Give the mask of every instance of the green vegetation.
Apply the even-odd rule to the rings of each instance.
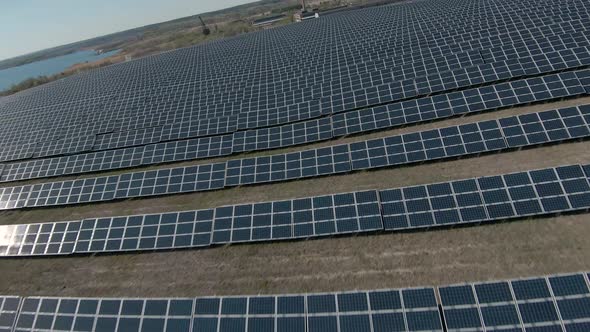
[[[41,76],[34,78],[30,78],[15,85],[13,85],[7,90],[0,92],[0,96],[4,96],[16,93],[17,92],[38,86],[58,79],[62,77],[65,77],[64,73],[60,73],[55,75],[49,76]]]
[[[201,26],[195,26],[174,31],[164,32],[157,31],[146,33],[143,38],[124,47],[122,52],[134,58],[155,54],[165,51],[186,47],[223,38],[227,38],[250,32],[257,31],[259,28],[253,27],[251,23],[245,20],[237,20],[230,22],[222,22],[208,25],[211,31],[210,35],[203,35]],[[291,23],[291,18],[290,16],[282,21],[275,23],[274,26],[277,26]]]
[[[73,75],[82,71],[103,67],[109,65],[119,62],[116,56],[112,58],[107,58],[96,62],[90,63],[79,64],[72,67],[68,69],[63,72],[53,75],[47,76],[39,76],[34,78],[30,78],[23,81],[17,84],[13,85],[8,89],[4,91],[0,91],[0,96],[5,96],[9,95],[31,88],[67,77]]]

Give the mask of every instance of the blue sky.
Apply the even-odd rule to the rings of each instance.
[[[141,26],[229,7],[255,1],[253,0],[0,0],[0,60],[56,46]]]

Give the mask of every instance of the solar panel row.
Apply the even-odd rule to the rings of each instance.
[[[586,209],[590,203],[590,188],[582,166],[576,165],[555,168],[516,173],[499,176],[493,176],[387,190],[380,191],[384,229],[391,230],[460,224],[547,214]]]
[[[198,332],[221,331],[346,331],[443,331],[433,287],[411,289],[349,292],[345,293],[322,293],[312,294],[267,296],[179,298],[163,299],[77,298],[28,297],[24,299],[14,331],[159,331],[189,331]]]
[[[590,104],[577,107],[572,107],[461,125],[309,150],[259,157],[237,159],[219,163],[128,173],[117,175],[12,187],[0,188],[0,210],[106,201],[126,198],[185,193],[221,189],[227,187],[307,178],[342,173],[364,169],[369,169],[470,155],[584,138],[590,136]]]
[[[447,286],[329,293],[183,298],[85,298],[53,297],[0,297],[1,315],[6,318],[4,331],[24,332],[29,331],[188,331],[199,332],[236,331],[340,332],[357,331],[386,332],[407,331],[522,331],[586,331],[590,326],[590,292],[587,272],[503,281],[496,281]]]
[[[277,201],[225,206],[202,210],[91,219],[65,222],[0,226],[0,256],[62,255],[67,254],[154,250],[194,247],[207,247],[218,244],[286,240],[381,231],[392,231],[486,222],[575,211],[584,211],[590,208],[590,165],[572,165],[530,171],[377,191],[366,191]]]
[[[221,156],[242,152],[277,148],[315,142],[349,134],[389,128],[416,122],[425,121],[519,105],[553,99],[573,96],[585,93],[584,86],[578,81],[587,80],[584,76],[590,75],[590,71],[578,71],[574,77],[570,72],[510,82],[479,88],[364,109],[319,119],[275,127],[236,132],[232,135],[215,136],[179,141],[167,142],[131,148],[20,162],[5,165],[5,171],[0,171],[0,181],[5,182],[35,178],[92,172],[160,163]]]
[[[584,119],[584,113],[574,107],[528,114],[436,129],[370,140],[350,144],[352,170],[368,169],[425,161],[429,161],[448,157],[468,155],[554,142],[584,137],[590,134],[590,130]]]

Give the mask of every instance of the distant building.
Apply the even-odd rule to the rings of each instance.
[[[319,13],[315,12],[304,11],[300,11],[294,14],[294,20],[297,22],[299,22],[310,19],[319,18]]]
[[[255,27],[265,27],[273,25],[273,24],[282,20],[287,16],[283,14],[279,14],[281,15],[277,15],[268,17],[261,18],[253,21],[252,24]]]

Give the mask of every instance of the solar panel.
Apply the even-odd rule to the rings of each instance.
[[[340,234],[382,230],[381,215],[376,191],[350,193],[304,198],[299,199],[219,207],[215,209],[215,219],[212,238],[212,243],[232,243],[313,237]]]
[[[277,155],[231,160],[227,162],[226,181],[226,186],[233,186],[258,183],[281,181],[347,172],[351,170],[350,165],[349,149],[348,145],[338,145],[329,147],[295,152]]]
[[[13,331],[14,323],[15,325],[16,320],[21,299],[20,297],[12,296],[0,296],[0,332],[9,332]]]
[[[321,116],[330,113],[329,109],[321,109],[319,101],[307,101],[273,109],[258,111],[254,111],[246,113],[240,113],[237,120],[237,129],[241,130],[264,127],[305,120]]]
[[[136,144],[142,144],[144,143],[140,143],[145,139],[139,138],[137,138],[137,136],[145,136],[145,133],[141,132],[120,132],[116,135],[128,135],[132,141],[131,145]],[[111,145],[109,145],[112,149],[113,145],[111,144],[120,144],[116,142],[120,142],[122,141],[124,142],[128,140],[120,137],[119,138],[107,137],[105,137],[107,136],[99,138],[102,140],[100,141],[105,140],[109,141]],[[187,134],[187,135],[182,136],[182,138],[193,137],[196,135],[191,135]],[[228,132],[227,130],[223,131],[224,130],[220,131],[218,130],[213,133],[219,133]],[[357,107],[359,106],[358,102],[355,98],[355,102],[354,106]],[[210,135],[211,133],[212,132],[207,132],[202,135]],[[168,137],[163,137],[164,140],[170,139],[170,137],[166,136]],[[584,89],[577,88],[578,93]],[[545,98],[550,95],[544,93]],[[470,80],[473,81],[474,77],[471,77]],[[502,78],[500,77],[495,77],[495,79]],[[507,69],[510,70],[510,66],[508,66]],[[573,90],[568,93],[574,93]],[[568,89],[569,89],[573,88],[572,87],[571,85]],[[484,72],[482,71],[481,70],[480,74]],[[547,71],[551,71],[548,68]],[[472,73],[477,73],[477,71],[476,71]],[[149,140],[145,142],[151,142]],[[493,63],[491,66],[494,67]],[[371,94],[369,91],[369,95]],[[154,127],[152,128],[156,128],[158,127]],[[573,67],[573,64],[569,64],[572,65]],[[566,90],[561,89],[564,91]],[[178,139],[179,137],[175,138]],[[451,75],[452,76],[456,74]],[[206,125],[209,126],[209,125],[210,124]],[[556,68],[551,68],[554,69]],[[153,129],[148,129],[151,130]],[[136,137],[136,138],[132,138],[135,137]]]
[[[1,196],[0,197],[0,208],[5,209],[23,208],[26,204],[26,201],[32,187],[31,185],[26,185],[19,187],[12,187],[0,189]]]
[[[74,154],[89,151],[91,151],[93,147],[95,142],[96,136],[92,135],[93,136],[86,136],[76,137],[68,139],[61,139],[56,141],[52,141],[46,142],[41,143],[37,150],[32,157],[39,158],[50,156],[61,155]]]
[[[97,135],[93,150],[99,151],[104,150],[142,145],[159,142],[161,139],[162,133],[161,135],[162,127],[151,127],[153,128],[137,129],[139,130],[117,132],[105,134]]]
[[[158,214],[129,216],[109,218],[87,219],[82,221],[74,252],[79,253],[108,252],[150,250],[175,249],[189,247],[205,247],[210,245],[213,220],[213,209],[206,210],[188,211]]]
[[[5,225],[0,227],[0,238],[2,241],[0,244],[0,256],[13,256],[64,255],[71,254],[76,243],[80,225],[80,221],[72,221],[68,222],[44,223],[39,224],[13,225]]]
[[[193,326],[194,332],[235,330],[240,331],[250,330],[259,331],[275,330],[284,331],[377,331],[443,331],[433,288],[420,288],[414,289],[372,291],[366,292],[320,293],[301,295],[258,296],[244,297],[205,297],[196,299]]]
[[[146,299],[132,298],[126,299],[104,298],[64,298],[42,297],[27,297],[23,301],[15,331],[132,331],[190,331],[191,319],[194,302],[194,299],[179,298],[169,299]]]
[[[167,169],[161,169],[157,171],[149,171],[138,173],[129,173],[121,175],[118,182],[116,190],[115,198],[165,194],[186,192],[203,191],[224,188],[225,163],[217,163],[215,164],[210,164]]]
[[[586,94],[590,93],[590,70],[583,70],[576,73],[576,74],[582,85],[585,89]]]
[[[86,154],[79,154],[71,156],[39,160],[35,160],[19,163],[8,164],[7,172],[1,178],[3,182],[31,178],[55,176],[100,171],[177,161],[205,158],[227,155],[231,154],[233,140],[231,135],[225,135],[154,144],[124,149],[95,152]]]
[[[539,144],[557,140],[581,137],[586,137],[589,133],[588,125],[576,107],[572,107],[536,114],[528,114],[499,120],[503,132],[509,147],[516,147],[534,144]]]
[[[165,125],[162,129],[161,140],[164,141],[198,137],[224,134],[231,133],[237,130],[238,120],[236,116],[224,116],[219,118],[205,119]]]
[[[582,107],[567,108],[479,122],[388,137],[354,143],[350,143],[352,169],[357,170],[396,165],[487,152],[509,148],[553,142],[588,136],[589,132],[588,126],[581,112]]]
[[[224,187],[225,163],[210,164],[142,172],[128,173],[122,175],[47,183],[23,187],[23,193],[27,192],[26,206],[32,207],[105,201],[123,198],[190,192],[219,189]],[[6,196],[3,208],[9,208],[16,204],[22,204],[24,198],[15,198],[14,190],[21,187],[5,188],[2,197]]]
[[[590,295],[587,278],[584,273],[550,276],[549,277],[490,282],[439,287],[439,292],[446,325],[448,331],[482,330],[519,330],[524,329],[528,330],[559,331],[577,331],[587,329],[590,316]]]
[[[131,251],[171,249],[189,247],[205,247],[213,243],[230,243],[324,236],[328,235],[376,231],[382,229],[380,208],[375,191],[368,191],[283,201],[249,204],[205,210],[175,212],[169,213],[92,219],[70,222],[7,226],[0,227],[3,243],[0,249],[0,255],[9,256],[48,255],[78,253]]]
[[[503,139],[496,120],[450,127],[377,139],[363,142],[351,143],[351,150],[352,168],[356,170],[437,159],[462,155],[492,151],[507,148]]]
[[[554,168],[515,173],[498,176],[491,176],[425,185],[379,191],[382,207],[384,229],[399,229],[429,227],[474,222],[499,220],[510,218],[554,213],[560,211],[583,209],[590,204],[590,188],[587,177],[579,164]]]
[[[5,161],[19,160],[32,158],[36,152],[38,148],[37,143],[31,143],[33,144],[28,144],[8,146],[3,146],[0,152],[0,161],[4,162]]]
[[[302,144],[330,139],[332,138],[331,118],[322,118],[322,119],[290,124],[278,127],[265,128],[253,130],[235,132],[233,135],[233,153],[248,151],[264,150]]]
[[[147,165],[165,162],[170,162],[222,156],[232,154],[232,149],[233,139],[231,135],[226,135],[222,136],[216,136],[193,139],[181,141],[175,141],[150,145],[146,145],[143,150],[141,161],[141,165]]]

